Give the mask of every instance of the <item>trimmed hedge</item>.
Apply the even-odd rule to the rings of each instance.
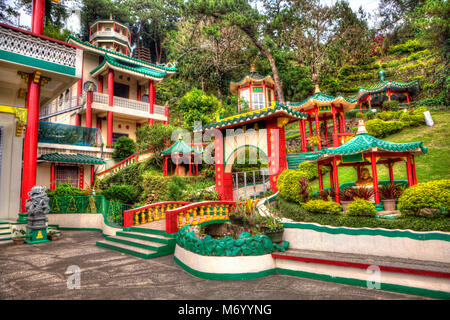
[[[311,200],[304,204],[303,203],[303,208],[308,212],[314,214],[339,214],[342,210],[342,206],[338,203],[321,200]]]
[[[337,227],[362,228],[374,228],[397,229],[408,229],[418,231],[439,231],[450,232],[450,218],[441,215],[433,219],[425,218],[427,217],[404,216],[394,219],[387,219],[377,218],[370,216],[352,216],[340,215],[318,214],[312,214],[307,212],[302,205],[286,201],[281,198],[277,198],[277,205],[278,209],[284,217],[291,219],[298,222],[308,222]]]
[[[305,173],[302,171],[289,169],[285,169],[279,177],[277,181],[277,187],[279,191],[281,197],[289,201],[300,203],[304,201],[302,197],[299,192],[300,190],[299,183],[300,179],[304,177]],[[309,184],[308,190],[311,195],[311,187]]]
[[[348,209],[346,213],[345,214],[349,216],[375,216],[377,212],[376,208],[375,207],[372,202],[363,199],[357,198],[356,198],[348,205]]]
[[[370,135],[377,138],[382,138],[394,133],[401,131],[404,127],[405,126],[403,122],[401,121],[384,121],[380,119],[375,119],[367,121],[365,125],[369,135]]]
[[[436,180],[417,184],[405,190],[399,199],[397,207],[403,215],[414,215],[412,216],[426,215],[424,209],[437,209],[432,211],[437,212],[444,209],[448,217],[449,207],[450,209],[450,180]]]

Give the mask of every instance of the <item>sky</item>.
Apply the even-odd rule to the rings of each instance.
[[[365,11],[371,15],[369,25],[372,26],[376,25],[378,20],[378,6],[379,0],[347,0],[354,12],[358,10],[361,5]],[[23,12],[21,12],[20,20],[20,24],[27,27],[31,27],[31,16],[30,16]],[[333,4],[338,0],[321,0],[322,3],[329,4]],[[66,0],[65,2],[71,2]],[[12,1],[14,0],[7,0]]]

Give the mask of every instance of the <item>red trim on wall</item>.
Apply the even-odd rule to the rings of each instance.
[[[283,255],[274,253],[271,254],[273,258],[314,263],[347,267],[363,269],[367,269],[371,264],[358,263],[352,262],[342,261],[323,259],[303,257]],[[409,268],[404,268],[376,265],[383,271],[412,274],[433,277],[446,278],[450,278],[450,273]]]

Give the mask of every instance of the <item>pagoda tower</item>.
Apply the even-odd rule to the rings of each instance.
[[[90,43],[95,45],[101,48],[115,51],[122,54],[129,56],[131,55],[131,43],[130,32],[129,27],[125,25],[118,22],[112,19],[112,16],[110,16],[110,20],[106,19],[99,20],[93,23],[90,27],[90,35],[89,39]]]

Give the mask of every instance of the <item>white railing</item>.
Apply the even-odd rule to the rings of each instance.
[[[119,107],[132,110],[140,111],[148,113],[149,111],[149,103],[145,102],[118,97],[114,96],[113,100],[113,104],[115,107]],[[93,102],[102,104],[109,105],[109,95],[102,93],[93,93]],[[165,108],[166,107],[154,104],[154,114],[165,115]]]
[[[39,116],[41,117],[46,116],[72,108],[72,107],[81,106],[85,103],[86,96],[84,95],[77,96],[73,96],[68,98],[63,97],[62,99],[59,98],[46,105],[40,109],[40,113]]]
[[[0,50],[16,53],[25,56],[74,68],[76,67],[76,48],[69,47],[56,42],[49,41],[44,39],[0,26]]]
[[[149,112],[149,104],[145,102],[118,97],[114,97],[114,106],[131,109],[145,112]]]
[[[269,173],[268,169],[263,169],[259,170],[253,171],[233,172],[232,174],[233,190],[233,199],[237,201],[240,199],[250,197],[257,198],[259,194],[264,194],[269,188],[265,185],[268,181],[269,177]]]
[[[99,30],[98,32],[93,33],[90,37],[90,41],[94,40],[97,37],[114,37],[126,42],[127,43],[129,43],[129,40],[127,36],[119,32],[113,31],[103,31]]]

